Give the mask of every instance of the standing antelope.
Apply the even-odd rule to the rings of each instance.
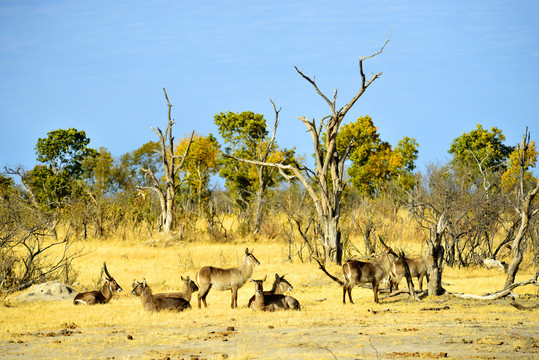
[[[275,280],[273,284],[272,289],[268,291],[264,291],[264,295],[280,294],[284,294],[285,292],[290,291],[293,289],[292,285],[284,278],[284,274],[283,276],[279,276],[278,274],[275,274]],[[251,305],[255,299],[255,295],[253,295],[250,299],[248,303],[248,307],[251,308]]]
[[[266,294],[263,290],[263,282],[267,279],[265,278],[261,280],[255,280],[251,278],[249,280],[255,284],[255,293],[253,301],[249,303],[249,307],[254,310],[272,311],[279,310],[300,310],[300,305],[298,301],[294,298],[290,296],[281,294]]]
[[[254,266],[261,264],[247,248],[243,257],[241,267],[224,269],[210,266],[206,266],[200,269],[196,275],[196,280],[199,286],[198,299],[198,307],[201,308],[201,299],[204,303],[204,306],[207,307],[206,298],[208,293],[212,287],[219,291],[227,290],[231,290],[231,308],[237,308],[237,290],[242,287],[252,274]]]
[[[360,283],[371,283],[374,294],[374,301],[378,304],[378,290],[379,284],[385,277],[391,273],[391,268],[393,263],[398,257],[389,247],[385,247],[384,252],[375,260],[365,262],[353,260],[349,260],[342,266],[345,281],[343,285],[343,304],[346,304],[346,293],[348,293],[350,303],[353,303],[351,292],[354,286]]]
[[[161,310],[181,311],[192,308],[189,301],[179,296],[167,296],[167,294],[157,294],[153,295],[151,288],[146,284],[146,280],[144,278],[142,283],[134,279],[132,294],[140,296],[143,307],[146,311],[163,311]]]
[[[426,258],[421,257],[419,258],[405,258],[406,262],[409,266],[410,274],[412,278],[417,277],[419,285],[419,289],[422,290],[423,277],[427,276],[427,283],[428,279],[426,263]],[[405,274],[404,266],[401,259],[397,259],[393,264],[391,268],[390,285],[390,292],[394,291],[393,290],[393,286],[398,291],[398,286],[402,278]]]
[[[104,304],[108,303],[111,299],[115,291],[116,292],[121,292],[122,290],[121,286],[119,285],[109,273],[104,261],[103,266],[105,274],[104,279],[104,283],[101,290],[97,290],[86,292],[80,293],[75,297],[73,301],[74,305],[85,304],[85,305]]]

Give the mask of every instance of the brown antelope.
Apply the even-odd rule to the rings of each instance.
[[[181,275],[181,279],[184,283],[183,287],[182,292],[176,292],[159,294],[161,295],[169,297],[181,297],[190,302],[192,295],[192,293],[198,291],[199,289],[198,287],[193,280],[192,281],[188,275],[187,278],[183,278]]]
[[[116,292],[121,292],[122,288],[109,273],[106,266],[106,264],[104,261],[103,267],[105,274],[104,279],[104,283],[101,290],[97,290],[86,292],[80,293],[75,297],[73,301],[74,305],[85,304],[85,305],[104,304],[108,303],[111,299],[115,291]]]
[[[351,292],[354,286],[361,283],[371,283],[374,294],[374,301],[378,304],[378,290],[379,284],[385,277],[391,273],[391,268],[393,263],[398,257],[389,247],[385,247],[384,252],[375,260],[365,262],[353,260],[349,260],[342,266],[345,281],[343,285],[343,303],[346,304],[346,293],[348,293],[350,303],[353,303]]]
[[[263,283],[266,279],[266,277],[261,280],[255,280],[251,278],[249,280],[255,284],[255,293],[253,301],[249,305],[250,308],[254,310],[272,311],[281,310],[300,310],[300,305],[298,301],[294,298],[290,296],[281,294],[266,294],[263,290]]]
[[[427,276],[427,282],[428,280],[427,270],[426,263],[426,258],[421,257],[419,258],[405,258],[406,262],[408,265],[410,272],[411,278],[417,277],[419,285],[419,289],[422,290],[423,277]],[[398,286],[402,278],[405,274],[404,266],[401,259],[398,259],[393,262],[391,269],[390,282],[390,292],[394,291],[393,290],[393,286],[398,291]]]
[[[291,284],[284,278],[284,274],[283,276],[279,276],[278,274],[275,274],[275,280],[273,284],[272,289],[268,291],[264,291],[264,295],[280,294],[284,294],[284,293],[292,290],[293,288]],[[250,308],[252,303],[255,299],[255,298],[254,294],[250,299],[248,303],[248,307]]]
[[[143,307],[146,311],[163,311],[161,310],[181,311],[192,308],[189,301],[179,296],[167,296],[167,294],[153,294],[151,288],[146,284],[146,280],[144,278],[142,283],[134,279],[132,294],[140,296]]]
[[[227,290],[231,290],[231,308],[237,308],[237,292],[251,276],[253,271],[254,266],[261,264],[247,248],[243,257],[241,266],[237,268],[232,268],[224,269],[210,266],[206,266],[200,269],[196,275],[196,280],[200,289],[198,293],[198,307],[201,308],[201,301],[203,301],[205,307],[207,307],[206,298],[208,293],[212,287],[219,291]]]

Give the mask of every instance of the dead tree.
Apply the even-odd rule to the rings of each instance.
[[[174,154],[174,138],[172,135],[172,127],[176,122],[171,116],[171,112],[172,106],[169,101],[165,88],[163,89],[168,108],[168,123],[164,133],[158,128],[151,127],[154,132],[159,136],[160,142],[160,149],[155,151],[160,154],[164,172],[164,180],[163,185],[150,168],[146,169],[140,169],[151,179],[152,185],[148,187],[138,186],[139,190],[146,189],[154,191],[157,195],[160,201],[161,210],[160,223],[161,230],[169,235],[172,229],[173,221],[174,201],[176,189],[176,184],[178,171],[182,168],[189,151],[194,135],[194,130],[191,134],[188,144],[184,153],[180,156]]]
[[[527,192],[525,190],[525,173],[528,166],[528,153],[530,142],[530,135],[526,128],[522,143],[517,146],[518,156],[519,172],[517,196],[518,205],[514,207],[520,218],[520,226],[511,244],[512,257],[507,270],[507,276],[504,288],[507,288],[514,283],[516,274],[523,259],[525,240],[528,229],[529,223],[532,217],[539,212],[539,208],[535,207],[532,203],[539,190],[539,179],[536,179],[536,186]]]
[[[306,189],[313,201],[323,234],[321,241],[324,248],[326,259],[338,264],[342,263],[343,250],[341,241],[340,220],[341,215],[342,195],[346,184],[344,167],[352,146],[351,142],[341,153],[337,149],[337,138],[340,126],[346,115],[368,88],[383,73],[372,74],[369,81],[365,75],[363,65],[365,60],[372,58],[382,53],[390,39],[390,35],[380,50],[372,55],[360,58],[359,65],[361,80],[360,88],[353,98],[343,107],[337,109],[337,90],[335,90],[332,101],[319,89],[315,81],[306,75],[302,71],[295,67],[298,74],[311,84],[320,97],[327,103],[330,109],[330,113],[318,122],[314,119],[310,121],[306,116],[298,117],[305,125],[311,135],[314,151],[315,165],[314,169],[299,165],[287,165],[280,163],[270,163],[243,159],[227,154],[225,156],[251,164],[278,168],[283,176],[289,179],[298,179]]]

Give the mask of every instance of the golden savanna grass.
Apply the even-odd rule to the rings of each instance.
[[[447,296],[425,299],[419,302],[408,300],[406,295],[385,299],[379,304],[374,304],[372,290],[356,287],[353,291],[354,305],[342,305],[342,288],[323,274],[314,263],[301,263],[295,258],[293,262],[287,260],[288,248],[285,242],[267,240],[254,242],[237,241],[231,244],[215,244],[202,241],[163,245],[139,241],[114,239],[103,241],[78,241],[73,244],[85,254],[74,261],[79,283],[88,289],[96,287],[104,260],[111,274],[124,289],[106,305],[76,307],[69,301],[50,303],[10,303],[0,311],[0,357],[27,358],[41,355],[45,357],[102,358],[108,356],[118,358],[188,358],[192,355],[208,358],[254,359],[259,358],[313,358],[317,359],[378,358],[398,357],[399,350],[406,349],[401,356],[416,356],[407,346],[429,336],[444,336],[443,341],[431,340],[416,344],[419,356],[428,357],[444,351],[444,347],[455,348],[453,357],[470,358],[470,351],[499,353],[504,345],[494,345],[505,341],[508,348],[502,353],[529,356],[538,354],[534,343],[519,353],[514,338],[511,346],[495,329],[506,332],[505,327],[523,327],[526,331],[537,327],[537,310],[522,312],[510,306],[507,301],[491,302],[466,301]],[[239,290],[238,309],[230,309],[230,292],[211,290],[208,296],[209,309],[197,309],[196,292],[191,301],[194,309],[181,313],[145,313],[138,298],[130,294],[132,280],[145,278],[155,293],[182,290],[181,276],[193,277],[201,266],[237,267],[247,246],[262,264],[255,268],[253,277],[259,279],[268,276],[267,287],[271,285],[275,273],[284,274],[294,287],[291,294],[301,302],[301,312],[256,313],[245,307],[255,287],[249,283]],[[506,275],[498,271],[479,268],[458,269],[445,267],[444,286],[448,291],[481,294],[502,289]],[[400,246],[418,255],[423,247],[419,241]],[[531,279],[534,269],[529,268],[519,271],[517,281]],[[537,295],[537,287],[527,286],[516,289],[515,293]],[[46,337],[49,332],[57,334],[64,329],[75,331],[74,336]],[[339,266],[328,265],[328,270],[340,277],[342,272]],[[492,323],[490,330],[478,332],[482,322]],[[427,309],[444,307],[448,310],[432,311]],[[23,342],[18,349],[13,341]],[[472,342],[466,350],[466,338]],[[269,344],[273,350],[264,349]]]

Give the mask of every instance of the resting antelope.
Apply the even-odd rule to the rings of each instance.
[[[192,281],[188,275],[185,279],[182,275],[181,278],[184,284],[183,287],[182,292],[178,292],[166,293],[160,294],[160,295],[172,297],[181,297],[190,302],[192,295],[192,293],[198,291],[199,289],[198,287],[193,280]]]
[[[143,307],[146,311],[163,311],[161,310],[181,311],[192,308],[189,301],[179,296],[167,296],[167,294],[153,294],[151,288],[146,284],[146,280],[144,278],[142,283],[134,279],[132,294],[140,296]]]
[[[345,281],[343,285],[343,303],[346,304],[346,293],[348,293],[350,303],[353,303],[351,293],[354,286],[361,283],[371,283],[374,294],[374,301],[378,304],[378,290],[379,284],[385,277],[391,273],[391,269],[393,262],[399,257],[388,247],[386,247],[383,253],[375,260],[365,262],[353,260],[349,260],[342,266]]]
[[[85,305],[104,304],[108,303],[111,299],[115,291],[116,292],[121,292],[122,288],[109,273],[104,261],[103,268],[105,273],[104,278],[104,283],[101,290],[97,290],[86,292],[80,293],[75,297],[73,301],[74,305],[85,304]]]
[[[284,278],[284,274],[283,276],[279,276],[278,274],[275,274],[275,280],[273,284],[272,289],[268,291],[264,291],[264,295],[280,294],[284,294],[284,293],[292,290],[293,288],[291,284]],[[255,299],[255,295],[253,295],[250,299],[248,303],[248,307],[250,308],[252,303]]]
[[[427,282],[428,280],[427,270],[426,263],[426,258],[421,257],[419,258],[405,258],[406,262],[408,265],[410,272],[411,278],[417,277],[419,285],[419,289],[422,290],[423,277],[427,276]],[[398,291],[398,286],[403,276],[405,276],[405,272],[403,263],[401,259],[398,259],[393,262],[391,269],[390,284],[390,292],[394,291],[393,290],[393,286]]]
[[[208,293],[212,287],[218,290],[231,290],[231,308],[237,308],[237,292],[252,275],[254,266],[261,264],[247,248],[243,257],[241,266],[237,268],[232,268],[224,269],[210,266],[206,266],[200,269],[195,276],[199,287],[198,298],[198,307],[201,308],[201,301],[203,301],[205,307],[207,307],[206,298]]]
[[[254,310],[272,311],[279,310],[300,310],[300,305],[298,301],[294,298],[290,296],[281,294],[266,294],[263,290],[263,283],[266,279],[266,277],[261,280],[255,280],[251,278],[250,281],[255,284],[255,293],[254,298],[252,302],[250,302],[249,307]]]

